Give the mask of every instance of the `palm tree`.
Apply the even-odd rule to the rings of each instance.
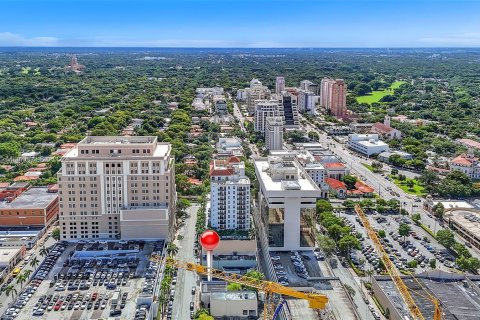
[[[23,273],[25,276],[27,280],[28,280],[33,271],[33,270],[26,269],[28,270],[24,270]]]
[[[23,288],[23,284],[27,281],[27,278],[25,274],[24,273],[17,275],[17,280],[16,282],[21,285],[21,288]]]
[[[171,242],[167,245],[167,249],[166,250],[168,255],[171,257],[175,256],[178,252],[179,251],[178,246]]]
[[[47,256],[49,252],[50,249],[45,247],[46,246],[42,246],[42,247],[39,252],[42,257]]]
[[[166,265],[164,270],[165,276],[167,276],[172,277],[174,273],[175,270],[173,266],[169,265]]]
[[[13,296],[16,296],[17,295],[17,291],[13,285],[8,285],[5,290],[5,292],[7,296],[7,297],[11,295],[12,296],[12,300],[13,300]]]
[[[35,269],[36,269],[37,265],[38,266],[40,262],[36,256],[35,256],[31,259],[30,264],[30,266]]]

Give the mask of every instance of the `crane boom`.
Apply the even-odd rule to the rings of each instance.
[[[226,281],[241,284],[264,292],[268,295],[274,293],[283,295],[308,301],[310,308],[320,309],[324,309],[328,302],[328,298],[326,295],[313,293],[307,293],[298,291],[271,281],[261,280],[237,274],[224,272],[213,268],[209,268],[205,266],[189,262],[179,261],[172,258],[168,258],[164,259],[160,256],[152,256],[151,260],[159,262],[164,262],[167,264],[177,268],[195,272],[202,275],[209,275],[210,272],[213,277]]]
[[[411,295],[408,288],[401,278],[401,275],[392,262],[384,249],[377,235],[365,214],[358,204],[354,207],[356,212],[374,245],[375,248],[383,262],[388,273],[392,279],[395,285],[399,291],[401,296],[408,308],[412,317],[416,320],[425,320],[419,308],[416,304]],[[436,307],[435,315],[437,315],[438,304],[434,302]],[[435,320],[437,320],[436,316],[435,316]]]
[[[165,259],[158,255],[151,255],[150,260],[158,262],[163,262],[167,265],[181,269],[194,272],[198,274],[214,277],[229,282],[237,283],[243,285],[254,288],[265,293],[264,314],[264,319],[268,319],[269,313],[271,317],[275,310],[271,302],[271,298],[272,294],[279,294],[308,301],[308,307],[315,309],[324,309],[328,302],[328,297],[322,294],[301,292],[281,285],[276,282],[261,280],[233,273],[226,273],[220,270],[205,267],[199,264],[189,262],[179,261],[172,258],[165,258]]]

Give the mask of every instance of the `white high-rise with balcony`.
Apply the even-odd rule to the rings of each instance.
[[[266,119],[269,117],[281,117],[283,120],[283,106],[279,104],[276,100],[259,100],[256,101],[254,117],[254,130],[263,134],[265,133],[266,125]]]
[[[211,196],[210,223],[212,227],[221,230],[250,230],[250,180],[245,175],[245,165],[236,156],[232,156],[227,159],[217,160],[212,160],[210,164]]]

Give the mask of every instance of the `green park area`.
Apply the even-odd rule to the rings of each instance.
[[[403,177],[405,179],[403,180],[400,179],[399,175],[389,175],[389,176],[395,184],[405,192],[409,194],[420,196],[425,194],[425,189],[423,185],[418,181],[414,179]]]
[[[388,89],[376,91],[372,91],[369,95],[361,96],[357,97],[357,102],[360,103],[365,103],[369,104],[373,103],[378,102],[385,96],[394,94],[394,89],[400,88],[399,87],[406,81],[395,81]]]

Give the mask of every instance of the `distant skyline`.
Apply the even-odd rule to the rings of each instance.
[[[195,47],[242,48],[321,48],[434,47],[480,47],[480,0],[330,0],[212,0],[104,0],[100,1],[86,0],[0,0],[0,46],[105,47]]]

